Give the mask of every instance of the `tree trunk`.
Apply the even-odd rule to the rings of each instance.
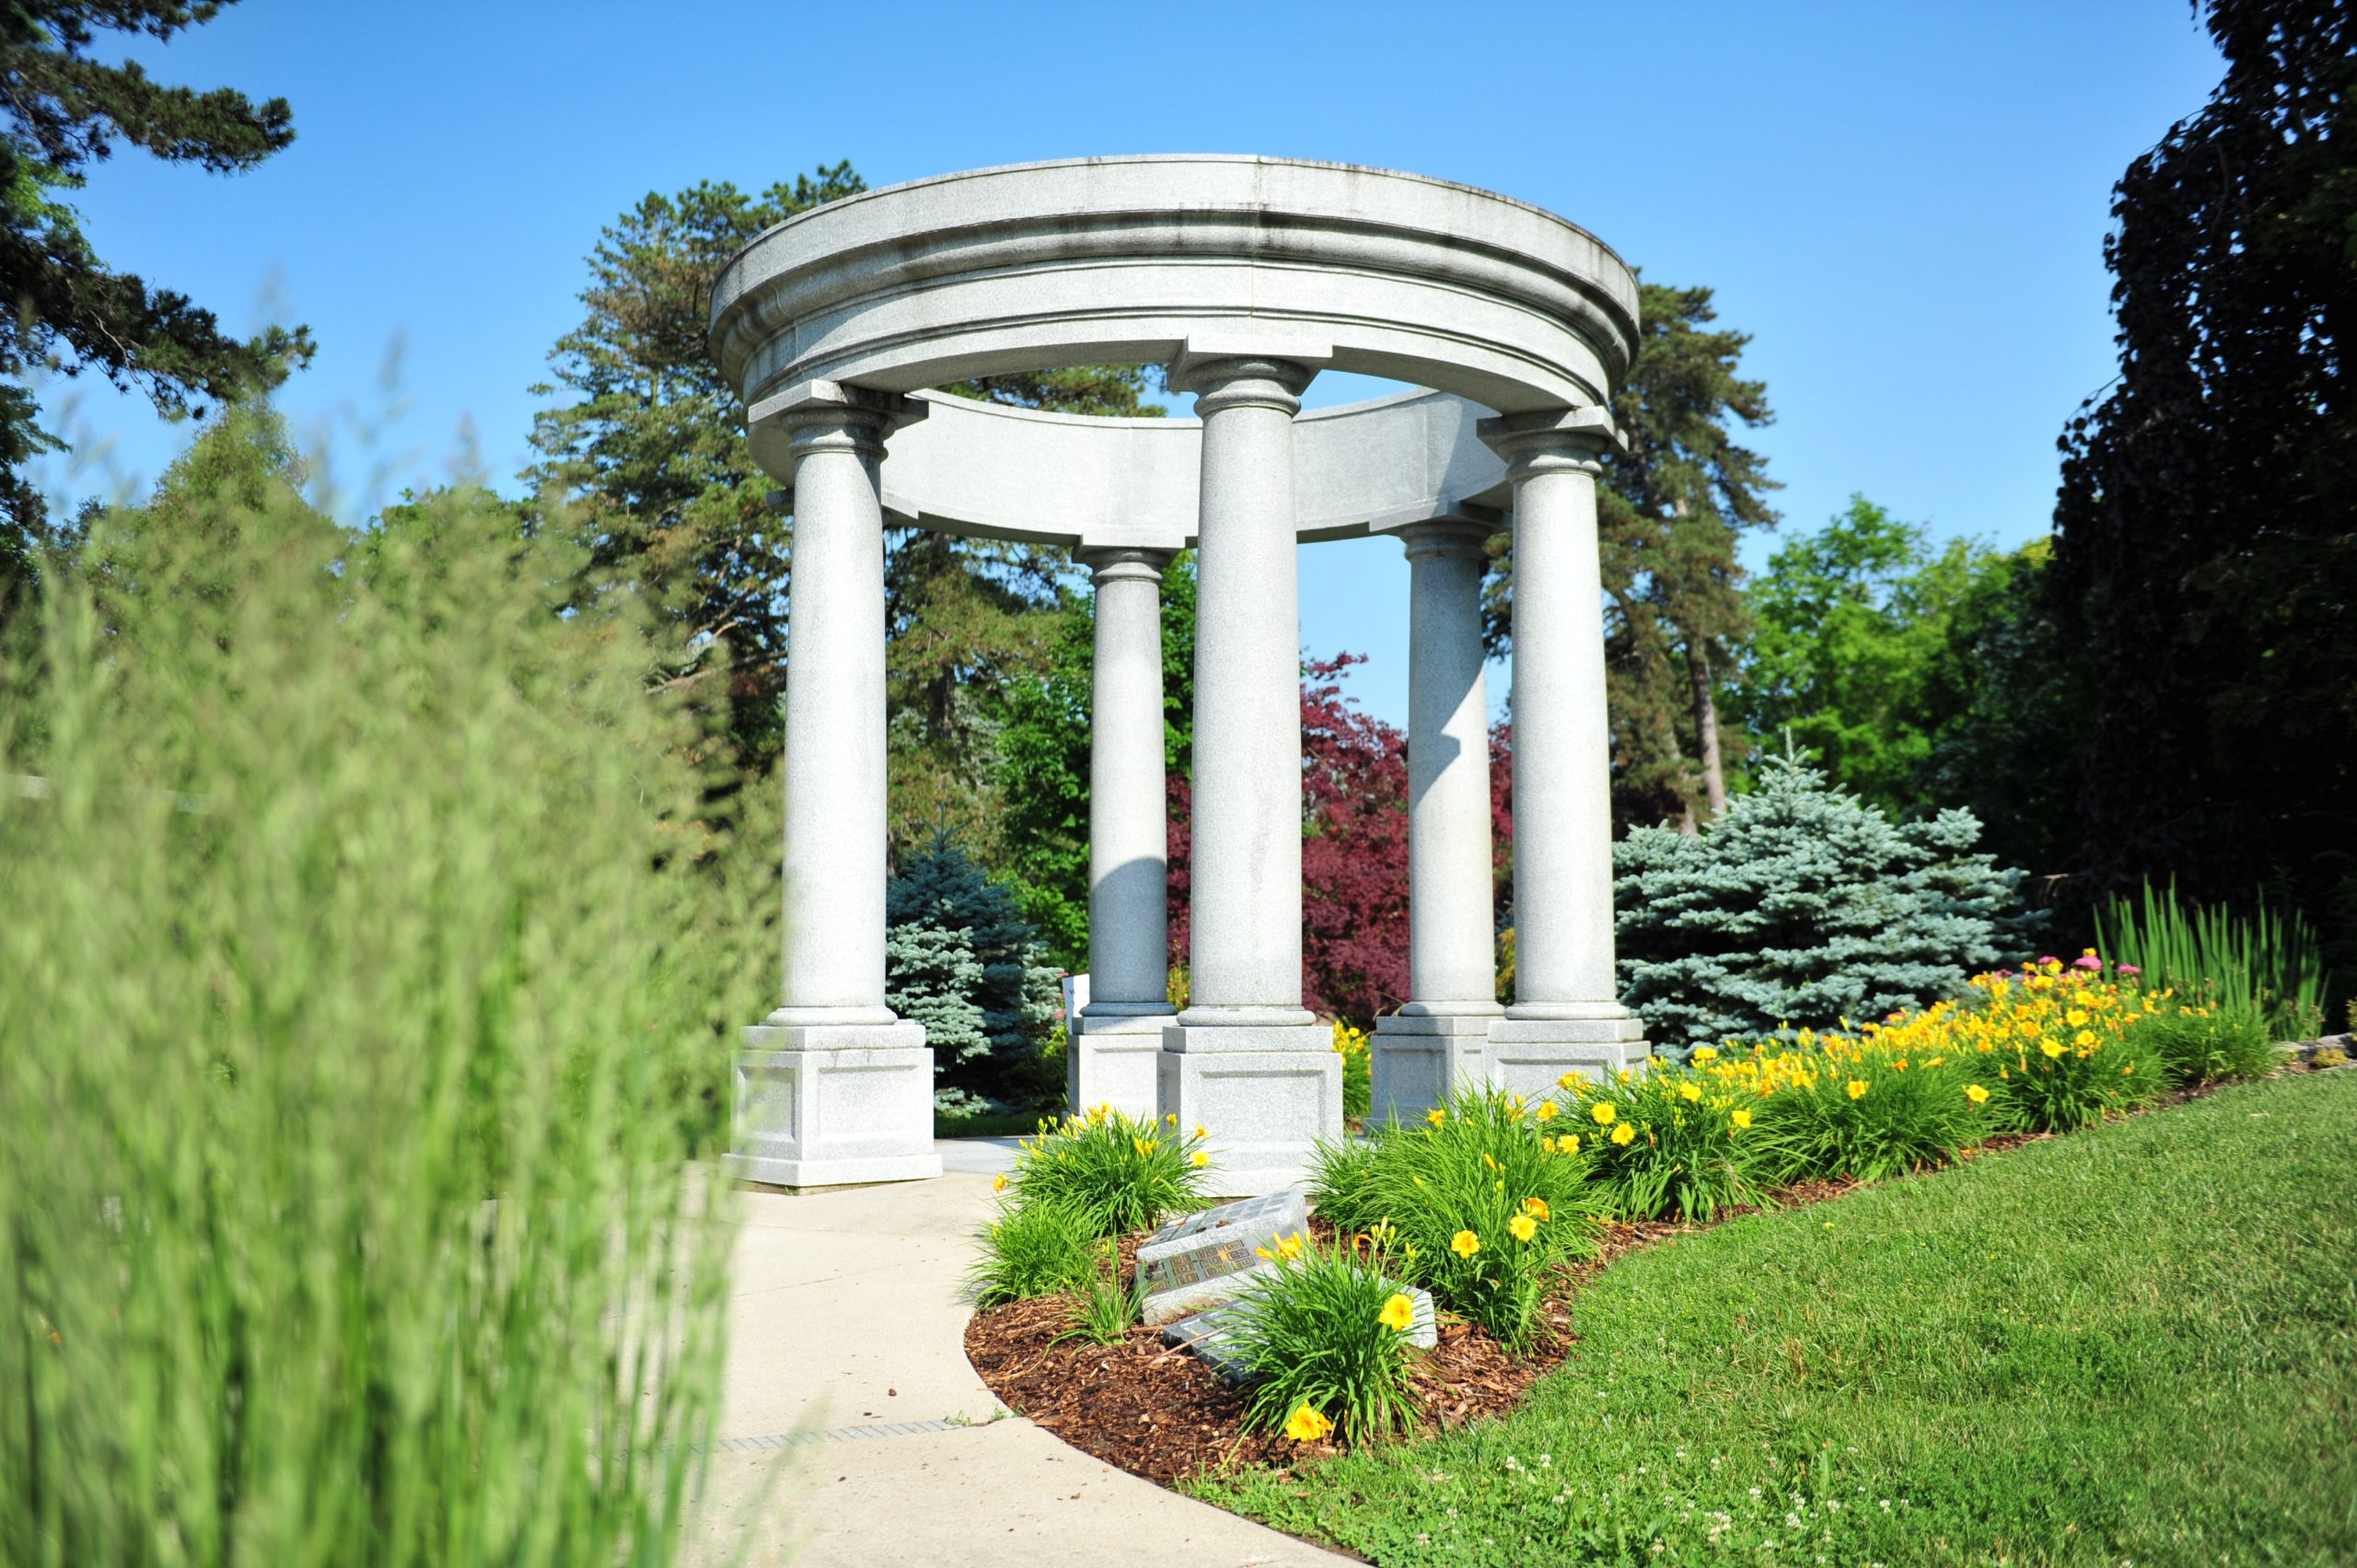
[[[1699,741],[1702,772],[1708,806],[1713,819],[1725,811],[1726,796],[1712,668],[1706,648],[1698,643],[1689,645],[1689,659],[1694,714]]]

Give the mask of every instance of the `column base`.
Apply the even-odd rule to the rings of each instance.
[[[1081,1032],[1067,1041],[1067,1110],[1075,1115],[1101,1103],[1138,1119],[1157,1117],[1158,1063],[1163,1030],[1176,1016],[1168,1007],[1154,1013],[1098,1013],[1092,1007],[1080,1014]]]
[[[1211,1195],[1222,1197],[1260,1196],[1306,1179],[1315,1144],[1342,1138],[1341,1059],[1333,1050],[1329,1027],[1312,1025],[1195,1027],[1173,1025],[1164,1028],[1158,1064],[1158,1109],[1177,1116],[1181,1129],[1206,1128]]]
[[[1560,1091],[1560,1080],[1566,1072],[1578,1071],[1596,1082],[1608,1082],[1623,1068],[1633,1068],[1649,1058],[1650,1049],[1643,1035],[1642,1020],[1625,1014],[1616,1017],[1517,1017],[1510,1008],[1506,1016],[1493,1021],[1489,1031],[1488,1078],[1495,1087],[1541,1100]]]
[[[1499,1017],[1494,1014],[1436,1015],[1389,1015],[1379,1017],[1370,1044],[1372,1097],[1368,1125],[1372,1130],[1395,1119],[1406,1124],[1446,1104],[1459,1088],[1479,1086],[1487,1076],[1490,1031]]]
[[[942,1161],[933,1146],[934,1052],[925,1047],[923,1025],[899,1021],[889,1024],[757,1026],[745,1029],[733,1069],[731,1147],[724,1167],[739,1179],[795,1188],[928,1179],[942,1175]]]

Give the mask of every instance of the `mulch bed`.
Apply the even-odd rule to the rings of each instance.
[[[1158,1328],[1133,1327],[1117,1345],[1099,1346],[1074,1340],[1053,1342],[1072,1324],[1073,1301],[1061,1295],[1010,1303],[976,1313],[964,1333],[968,1359],[1002,1403],[1094,1458],[1165,1485],[1204,1471],[1328,1456],[1342,1451],[1334,1442],[1296,1443],[1279,1434],[1244,1431],[1245,1395],[1227,1388],[1201,1360],[1161,1342]],[[1597,1257],[1564,1270],[1541,1305],[1539,1335],[1528,1354],[1515,1356],[1477,1326],[1443,1316],[1436,1345],[1419,1359],[1411,1376],[1428,1432],[1444,1431],[1518,1407],[1536,1380],[1562,1365],[1574,1344],[1569,1307],[1575,1292],[1617,1257],[1703,1226],[1668,1222],[1606,1225]],[[1773,1194],[1779,1206],[1794,1206],[1837,1196],[1854,1183],[1808,1182]],[[1125,1284],[1133,1275],[1137,1237],[1119,1243],[1119,1267]],[[1312,1230],[1330,1240],[1330,1230],[1313,1216]],[[1746,1206],[1725,1212],[1723,1220],[1759,1211]]]
[[[1051,1342],[1072,1324],[1072,1300],[1047,1296],[978,1311],[964,1333],[968,1359],[1000,1401],[1086,1454],[1166,1486],[1199,1473],[1330,1456],[1342,1450],[1333,1442],[1295,1443],[1278,1434],[1246,1433],[1242,1423],[1247,1400],[1192,1355],[1162,1344],[1157,1328],[1134,1327],[1117,1345],[1098,1346],[1074,1340]],[[1529,1353],[1515,1357],[1478,1327],[1443,1316],[1438,1342],[1411,1375],[1429,1434],[1515,1409],[1536,1381],[1565,1362],[1574,1345],[1569,1307],[1575,1294],[1620,1256],[1761,1210],[1757,1205],[1728,1208],[1706,1225],[1658,1221],[1605,1225],[1597,1257],[1562,1270],[1541,1306],[1539,1335]],[[1770,1194],[1775,1208],[1799,1207],[1839,1197],[1860,1184],[1847,1179],[1800,1182]],[[1968,1161],[2050,1138],[2050,1132],[1997,1135],[1959,1157]],[[1139,1237],[1119,1242],[1118,1263],[1124,1284],[1132,1278]],[[2212,1090],[2208,1086],[2173,1091],[2139,1111],[2202,1097]],[[1331,1229],[1313,1216],[1312,1230],[1330,1241]],[[2277,1069],[2290,1074],[2313,1070],[2298,1063]]]

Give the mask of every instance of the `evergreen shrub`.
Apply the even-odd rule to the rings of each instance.
[[[1734,1038],[1768,1035],[1793,1021],[1825,1028],[1846,1016],[1879,1017],[1963,993],[1968,977],[2026,938],[2030,918],[2018,913],[2019,871],[2000,869],[1987,854],[1972,853],[1980,827],[1969,812],[1952,810],[1922,822],[1894,824],[1880,811],[1830,787],[1819,772],[1791,755],[1768,760],[1755,790],[1736,797],[1725,813],[1695,836],[1663,828],[1633,830],[1614,847],[1616,921],[1621,999],[1643,1018],[1657,1047],[1674,1054]]]
[[[887,1003],[895,1012],[926,1025],[939,1080],[936,1107],[948,1111],[983,1109],[1004,1104],[1035,1104],[1062,1086],[1042,1060],[1061,1010],[1060,974],[1043,962],[1043,949],[1008,889],[993,881],[944,830],[903,863],[887,889]]]
[[[2272,1033],[2262,1018],[2247,1013],[2197,1007],[2167,1007],[2139,1019],[2131,1028],[2135,1042],[2153,1053],[2170,1084],[2191,1086],[2261,1076],[2277,1063]]]

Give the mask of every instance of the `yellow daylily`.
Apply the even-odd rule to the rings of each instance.
[[[1457,1231],[1452,1240],[1450,1249],[1462,1259],[1469,1259],[1480,1250],[1480,1242],[1477,1234],[1469,1229]]]
[[[1285,1435],[1297,1442],[1306,1443],[1324,1438],[1333,1431],[1333,1422],[1306,1403],[1296,1408],[1289,1417],[1284,1427]]]
[[[1378,1323],[1397,1332],[1406,1333],[1413,1325],[1414,1307],[1412,1299],[1406,1293],[1395,1293],[1387,1298],[1378,1314]]]

